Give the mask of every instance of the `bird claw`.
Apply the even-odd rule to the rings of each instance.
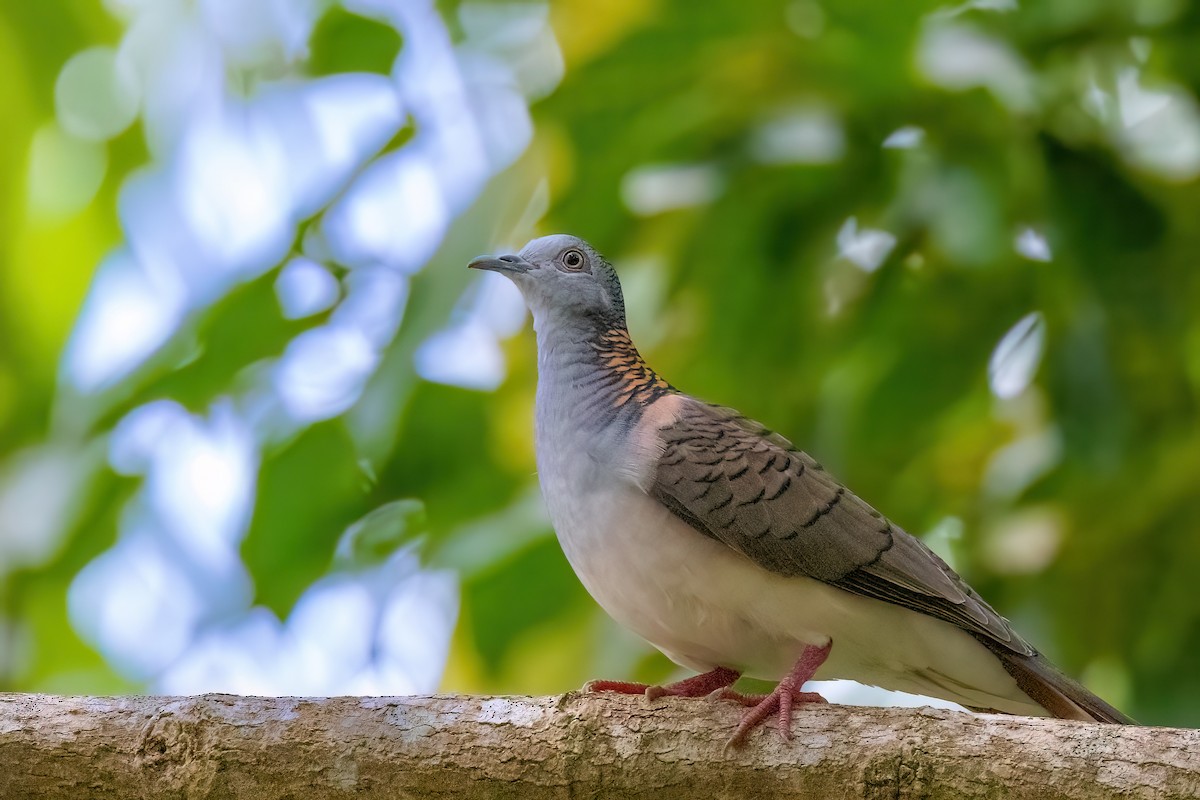
[[[822,647],[808,646],[802,652],[791,672],[781,680],[772,692],[766,695],[744,695],[729,689],[723,690],[721,696],[751,707],[740,721],[733,735],[727,744],[727,748],[736,748],[744,744],[749,733],[773,715],[777,715],[777,730],[785,743],[791,739],[792,710],[797,705],[828,703],[819,693],[802,691],[803,684],[810,679],[828,656],[833,642],[829,642]]]
[[[582,687],[584,693],[611,693],[631,695],[642,695],[648,704],[666,696],[685,697],[705,697],[711,700],[730,700],[748,708],[726,746],[736,748],[743,744],[751,731],[773,715],[777,715],[777,730],[784,741],[790,741],[792,711],[795,706],[828,702],[819,693],[800,691],[801,687],[829,651],[827,647],[820,649],[814,648],[807,659],[802,657],[795,670],[781,681],[771,693],[762,695],[740,693],[731,688],[740,675],[732,670],[720,668],[671,684],[661,685],[605,680],[591,680]]]
[[[744,744],[749,733],[773,715],[777,715],[776,726],[779,734],[785,743],[791,740],[792,711],[794,707],[812,704],[824,704],[829,702],[816,692],[799,691],[782,683],[769,695],[744,695],[734,692],[729,693],[723,698],[735,700],[745,706],[751,706],[750,710],[744,714],[728,743],[728,747],[737,748]]]
[[[593,680],[584,685],[583,691],[587,693],[606,692],[635,695],[642,694],[648,703],[665,696],[684,697],[703,697],[727,689],[738,679],[740,673],[730,669],[718,667],[708,672],[666,685],[651,685],[639,683],[601,680]]]

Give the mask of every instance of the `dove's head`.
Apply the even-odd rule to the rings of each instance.
[[[534,315],[535,322],[552,317],[567,321],[597,321],[611,327],[615,321],[624,324],[624,304],[620,285],[614,268],[584,240],[569,235],[559,234],[531,240],[518,254],[478,258],[469,263],[470,268],[494,271],[505,275],[517,285]]]

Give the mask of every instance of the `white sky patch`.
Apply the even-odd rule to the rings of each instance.
[[[122,510],[118,543],[85,566],[70,588],[69,603],[73,626],[122,672],[141,681],[154,676],[176,659],[205,621],[245,608],[252,594],[251,581],[240,558],[239,546],[247,530],[257,488],[258,450],[247,426],[235,413],[231,402],[218,400],[207,418],[191,414],[174,401],[160,400],[135,409],[117,424],[110,441],[109,461],[120,474],[146,476],[141,489]]]
[[[403,110],[394,82],[384,76],[371,73],[343,73],[317,79],[305,86],[303,101],[312,119],[313,127],[329,169],[344,173],[378,150],[403,122]]]
[[[1049,244],[1044,235],[1030,227],[1026,226],[1019,229],[1014,240],[1014,248],[1017,253],[1030,260],[1042,262],[1051,262],[1052,254]]]
[[[118,422],[109,439],[109,464],[118,474],[129,476],[145,474],[149,470],[156,451],[163,441],[167,441],[170,433],[187,422],[188,412],[173,400],[157,400],[135,408]]]
[[[268,696],[338,693],[333,691],[309,692],[307,682],[291,681],[292,690],[280,689],[281,684],[286,686],[297,665],[284,661],[282,625],[270,610],[258,606],[227,623],[211,626],[189,643],[185,652],[159,675],[155,690],[167,694],[198,694],[208,692],[222,692]],[[290,658],[310,655],[293,651],[285,654]]]
[[[850,680],[831,680],[829,681],[810,681],[805,684],[806,690],[818,692],[830,702],[845,705],[896,707],[930,707],[957,710],[967,710],[958,704],[940,699],[864,685]]]
[[[393,553],[383,564],[367,569],[333,573],[317,581],[300,597],[287,621],[282,623],[268,610],[257,606],[232,624],[211,627],[159,680],[156,689],[169,694],[228,692],[271,696],[334,694],[361,695],[395,695],[433,692],[440,681],[458,613],[459,593],[457,578],[449,572],[424,570],[410,548]]]
[[[120,55],[132,64],[142,88],[142,124],[148,148],[156,160],[162,162],[171,158],[187,128],[197,116],[211,113],[223,103],[227,84],[223,53],[219,43],[200,22],[194,4],[151,2],[142,5],[126,31],[119,48]]]
[[[275,282],[275,290],[283,316],[287,319],[301,319],[330,309],[338,299],[340,292],[339,282],[326,267],[310,259],[296,258],[288,262],[281,270]]]
[[[258,447],[247,424],[237,415],[228,399],[216,402],[207,418],[193,415],[175,401],[158,400],[136,408],[119,421],[110,437],[108,457],[111,467],[121,475],[147,477],[138,500],[144,503],[143,511],[151,513],[156,531],[174,538],[192,563],[217,572],[233,570],[239,562],[237,549],[249,523],[255,497],[258,462]]]
[[[378,635],[380,676],[387,684],[376,688],[383,689],[408,683],[408,692],[427,692],[436,689],[443,673],[458,612],[459,590],[457,578],[451,573],[444,571],[421,571],[413,574],[409,579],[397,582],[385,600],[380,618]]]
[[[918,44],[917,59],[919,68],[930,81],[949,90],[962,91],[981,86],[987,88],[1002,102],[1014,111],[1031,111],[1034,106],[1033,82],[1027,66],[1017,53],[1003,42],[965,25],[955,24],[938,24],[928,28]]]
[[[1173,100],[1168,92],[1147,90],[1140,84],[1140,69],[1130,67],[1121,71],[1117,81],[1117,95],[1119,112],[1122,124],[1128,129],[1138,125],[1165,110]]]
[[[368,0],[378,11],[395,19],[404,37],[404,45],[393,68],[393,75],[413,117],[417,134],[405,148],[431,166],[444,214],[457,214],[474,200],[493,170],[488,153],[495,155],[495,147],[490,147],[473,106],[471,91],[462,63],[439,13],[432,3],[398,3],[393,0]],[[502,90],[508,99],[517,92],[511,86]],[[528,126],[527,120],[511,120],[515,126]],[[494,85],[510,78],[493,75]],[[499,99],[498,104],[507,107],[507,99]],[[499,131],[506,137],[518,132]],[[492,70],[499,70],[502,65],[493,63]]]
[[[873,272],[882,264],[896,244],[896,237],[887,231],[867,228],[859,229],[856,217],[849,217],[839,230],[837,236],[838,256],[854,264],[866,272]]]
[[[168,165],[148,167],[134,172],[124,182],[118,196],[118,209],[128,248],[140,267],[156,286],[162,286],[164,292],[169,288],[179,292],[181,304],[189,310],[209,302],[227,287],[231,276],[229,265],[210,255],[206,245],[191,228],[175,190],[175,177]]]
[[[472,319],[433,334],[418,349],[414,357],[416,370],[421,377],[429,381],[490,392],[498,387],[505,377],[506,369],[502,351],[494,333],[480,320]]]
[[[351,266],[391,266],[405,272],[417,271],[432,256],[441,242],[450,220],[439,177],[430,162],[408,147],[375,161],[324,217],[322,223],[327,244],[338,262]]]
[[[378,362],[378,353],[361,331],[342,326],[325,325],[303,332],[289,343],[274,372],[274,386],[285,410],[297,422],[310,423],[336,416],[349,409],[358,398]]]
[[[391,342],[402,320],[408,298],[409,280],[407,276],[386,267],[358,268],[344,277],[346,296],[331,315],[331,324],[349,329],[357,330],[376,351],[380,351]]]
[[[887,136],[881,147],[889,149],[912,149],[921,145],[924,140],[925,130],[917,126],[908,125],[897,129]]]
[[[823,164],[837,162],[845,152],[845,137],[840,120],[832,111],[818,107],[803,107],[787,111],[764,123],[754,131],[750,144],[751,153],[759,161],[769,164]]]
[[[375,642],[375,622],[378,614],[377,602],[365,584],[348,574],[327,577],[314,583],[298,600],[289,617],[286,627],[292,645],[311,654],[306,663],[288,669],[285,679],[291,682],[312,681],[314,686],[327,685],[335,678],[345,679],[367,667],[372,659]],[[316,675],[300,675],[310,667],[315,671]]]
[[[994,395],[1002,399],[1012,398],[1022,393],[1031,383],[1041,362],[1045,344],[1046,327],[1043,315],[1035,311],[1021,318],[1001,339],[992,353],[988,367],[989,384]]]
[[[293,202],[298,216],[309,216],[324,207],[358,169],[393,137],[404,122],[403,109],[394,83],[386,76],[361,73],[348,73],[323,77],[298,87],[287,85],[268,90],[260,100],[265,114],[272,122],[283,145],[289,166],[287,177]]]
[[[1117,104],[1123,129],[1114,131],[1114,137],[1126,159],[1136,166],[1170,180],[1187,181],[1200,175],[1200,111],[1194,97],[1183,87],[1172,84],[1149,90],[1142,85],[1139,69],[1131,67],[1120,72],[1117,82]]]
[[[85,639],[93,643],[108,660],[125,674],[141,679],[152,676],[170,664],[187,646],[202,612],[202,603],[174,555],[148,530],[125,531],[116,545],[86,565],[73,581],[68,593],[68,607],[72,623]]]
[[[267,266],[285,253],[293,235],[292,197],[289,192],[289,167],[280,139],[260,114],[232,103],[227,109],[200,121],[192,127],[182,146],[175,182],[184,216],[191,230],[203,243],[208,252],[222,261],[227,269],[239,271]]]
[[[1083,108],[1104,126],[1113,145],[1125,161],[1132,166],[1171,181],[1188,181],[1200,175],[1200,109],[1195,98],[1186,87],[1170,83],[1149,87],[1144,84],[1141,66],[1127,65],[1117,70],[1112,80],[1117,90],[1111,93],[1100,85],[1103,81],[1094,76],[1090,79],[1082,101]]]
[[[64,370],[67,381],[82,393],[87,394],[103,389],[130,373],[165,342],[175,330],[184,313],[182,288],[156,279],[137,264],[127,251],[121,250],[108,257],[99,267],[68,343],[64,360]]]
[[[646,164],[631,170],[622,178],[621,193],[624,203],[632,212],[641,216],[649,216],[676,209],[705,205],[715,199],[723,189],[723,178],[714,166],[709,164]]]
[[[466,291],[448,327],[432,335],[418,349],[414,358],[417,371],[425,380],[472,389],[490,391],[498,387],[506,375],[506,366],[500,341],[513,335],[521,329],[527,316],[525,303],[516,287],[506,277],[493,273],[484,273]]]
[[[191,561],[215,572],[234,571],[241,565],[238,547],[248,527],[256,495],[258,464],[257,446],[248,427],[235,413],[228,401],[215,404],[207,420],[189,415],[175,418],[155,447],[145,485],[146,500],[165,531],[172,535]]]
[[[513,336],[523,327],[528,314],[523,297],[513,282],[501,275],[491,272],[484,272],[473,288],[475,292],[473,312],[478,315],[487,328],[500,338],[507,338]]]
[[[312,2],[278,2],[274,0],[199,0],[198,9],[206,27],[216,36],[222,47],[227,63],[234,66],[245,68],[289,63],[305,55],[310,33],[320,10],[320,4]]]

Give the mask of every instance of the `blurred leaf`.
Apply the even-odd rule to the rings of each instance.
[[[489,573],[477,577],[464,586],[464,618],[471,625],[474,643],[478,650],[485,670],[494,674],[500,669],[508,652],[525,632],[554,620],[567,618],[582,607],[587,608],[590,603],[566,561],[556,540],[542,540],[494,567]]]
[[[426,515],[424,505],[418,500],[407,499],[391,502],[372,510],[365,516],[351,525],[338,540],[334,555],[334,568],[353,569],[371,566],[381,563],[406,544],[411,542],[426,530]]]
[[[278,454],[264,460],[259,480],[258,497],[253,519],[241,553],[256,579],[256,600],[284,618],[304,589],[327,571],[341,532],[369,508],[366,498],[368,482],[343,423],[332,421],[314,425]]]
[[[380,22],[346,12],[335,7],[322,17],[313,34],[309,45],[311,53],[308,68],[314,76],[359,71],[388,74],[401,47],[401,37],[394,29]]]

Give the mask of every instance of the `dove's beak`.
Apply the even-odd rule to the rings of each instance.
[[[468,268],[482,270],[510,273],[523,273],[532,269],[532,265],[516,255],[504,255],[497,257],[484,256],[474,259],[468,264]]]

